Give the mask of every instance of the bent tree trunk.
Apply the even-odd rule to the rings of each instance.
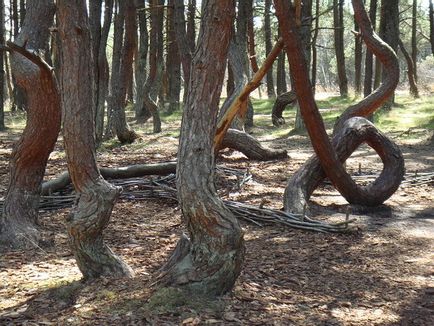
[[[418,88],[416,82],[416,74],[414,61],[406,49],[401,39],[398,39],[398,44],[406,60],[407,64],[407,72],[409,83],[410,89],[410,93],[414,98],[418,98],[419,96]]]
[[[40,238],[40,234],[37,228],[37,221],[39,201],[39,193],[48,158],[55,145],[60,128],[60,100],[58,90],[50,67],[34,53],[44,49],[49,35],[49,27],[52,26],[55,9],[53,0],[28,0],[27,5],[27,14],[20,33],[14,44],[9,44],[13,51],[11,55],[12,72],[17,83],[25,90],[28,101],[26,126],[12,153],[10,163],[10,179],[5,201],[3,213],[0,219],[0,243],[9,247],[23,247],[37,244]]]
[[[58,9],[59,31],[61,42],[61,56],[62,60],[61,75],[63,118],[64,123],[63,130],[68,166],[77,196],[77,201],[73,210],[66,220],[70,244],[78,265],[85,279],[95,278],[100,276],[119,277],[132,275],[132,270],[118,257],[111,250],[103,241],[102,233],[108,224],[113,206],[120,190],[111,185],[103,179],[98,170],[95,158],[94,124],[92,122],[92,78],[90,37],[85,0],[58,0],[57,5]]]
[[[283,112],[287,106],[291,104],[295,104],[297,100],[297,97],[295,92],[291,90],[291,91],[281,94],[277,97],[274,103],[272,110],[272,121],[273,125],[277,127],[281,126],[285,123],[285,119],[283,117]]]
[[[219,97],[221,92],[230,37],[231,24],[234,17],[234,4],[232,0],[207,0],[202,2],[203,14],[197,49],[193,61],[190,88],[183,117],[177,173],[177,187],[182,210],[191,238],[182,237],[167,264],[163,267],[158,281],[163,284],[186,287],[198,293],[210,295],[219,295],[229,291],[240,273],[244,256],[244,248],[243,233],[238,222],[218,197],[214,183],[214,163],[213,142],[218,110]]]
[[[280,0],[275,0],[276,14],[278,17],[280,30],[286,46],[291,69],[293,76],[295,89],[298,95],[300,106],[312,144],[322,167],[329,178],[336,188],[346,199],[349,203],[369,206],[378,205],[381,193],[372,191],[372,189],[365,187],[359,187],[346,172],[337,155],[326,133],[323,122],[313,97],[304,60],[303,54],[300,50],[300,42],[295,31],[295,18],[293,13],[289,9],[288,4]],[[370,24],[362,1],[358,0],[353,0],[353,4],[356,20],[360,27],[364,38],[369,47],[369,40],[374,47],[378,46],[381,47],[384,43],[377,39]],[[389,50],[389,54],[393,56],[393,52]],[[383,97],[384,102],[388,97]],[[402,175],[404,171],[402,164]],[[384,153],[380,153],[380,157]]]
[[[361,144],[366,143],[376,151],[380,156],[384,165],[383,170],[378,178],[372,183],[364,187],[366,192],[377,194],[376,201],[372,201],[366,202],[371,206],[376,206],[381,204],[391,196],[398,188],[404,176],[404,160],[401,152],[396,144],[395,144],[383,134],[369,121],[364,118],[359,117],[355,117],[345,121],[342,129],[337,133],[333,139],[333,145],[339,159],[343,163]],[[313,192],[317,188],[321,181],[325,179],[326,175],[317,156],[312,156],[291,178],[288,183],[284,196],[284,207],[285,211],[295,213],[302,213],[304,208]]]

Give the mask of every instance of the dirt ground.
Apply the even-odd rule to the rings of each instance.
[[[246,243],[246,258],[243,271],[232,292],[215,301],[193,297],[175,290],[151,290],[152,278],[167,258],[184,229],[179,208],[169,200],[122,200],[116,204],[110,224],[105,234],[107,243],[135,270],[136,277],[124,280],[102,279],[89,284],[79,282],[81,275],[69,250],[63,221],[70,209],[41,213],[40,225],[54,241],[54,245],[25,251],[8,252],[0,257],[0,324],[35,325],[268,325],[434,325],[434,192],[432,183],[402,186],[382,207],[367,209],[348,206],[343,198],[329,185],[323,185],[314,193],[310,213],[313,218],[324,220],[343,220],[347,211],[357,220],[350,233],[344,234],[327,234],[303,231],[277,225],[260,227],[242,222]],[[304,136],[290,135],[277,139],[262,136],[261,141],[268,146],[288,149],[289,159],[280,161],[256,162],[247,160],[242,154],[225,150],[218,164],[249,171],[254,177],[239,189],[233,189],[225,198],[280,209],[286,180],[312,153],[308,138]],[[160,135],[143,134],[140,145],[116,146],[98,155],[100,166],[122,166],[139,163],[160,162],[175,159],[177,140],[168,133]],[[399,141],[406,160],[407,173],[434,172],[434,148],[422,135],[418,140]],[[348,171],[358,171],[360,162],[363,173],[380,173],[382,166],[378,157],[364,146],[347,163]],[[0,196],[5,195],[8,179],[8,160],[14,140],[19,134],[0,133]],[[50,159],[47,179],[67,169],[60,141]]]

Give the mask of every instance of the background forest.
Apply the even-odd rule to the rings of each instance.
[[[434,6],[432,0],[111,0],[7,0],[0,3],[0,297],[0,324],[125,325],[431,325],[434,312],[433,248],[434,244]]]

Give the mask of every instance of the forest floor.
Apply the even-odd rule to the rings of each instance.
[[[246,258],[242,273],[232,292],[217,300],[195,297],[176,290],[150,288],[152,278],[167,259],[184,229],[179,208],[173,201],[158,199],[136,200],[120,200],[115,206],[110,224],[105,233],[106,241],[115,252],[123,257],[136,273],[135,278],[118,280],[106,278],[90,283],[80,283],[81,275],[68,248],[66,231],[63,222],[70,209],[42,212],[40,218],[41,226],[54,243],[42,248],[9,252],[0,256],[0,325],[205,325],[209,324],[224,325],[434,325],[434,183],[403,185],[383,206],[371,209],[350,207],[335,189],[325,184],[315,191],[309,213],[312,218],[327,221],[344,220],[347,210],[356,221],[348,234],[328,234],[298,230],[278,225],[258,226],[242,222],[246,244]],[[224,150],[217,164],[250,172],[253,178],[238,189],[229,189],[224,198],[281,210],[283,194],[287,180],[313,152],[308,137],[291,133],[288,125],[280,129],[272,128],[269,114],[259,109],[252,132],[265,146],[288,149],[289,158],[285,160],[263,162],[249,161],[241,153]],[[142,138],[133,145],[121,146],[115,142],[106,143],[97,156],[100,166],[117,166],[174,160],[177,150],[179,119],[165,119],[164,132],[158,135],[150,134],[151,124],[142,125]],[[387,128],[387,134],[399,144],[405,158],[407,174],[434,172],[434,145],[430,140],[432,130],[402,124]],[[19,136],[21,127],[17,126],[0,135],[0,196],[5,195],[8,179],[8,161],[13,143]],[[368,148],[363,146],[346,162],[348,171],[378,174],[382,168],[381,160]],[[47,180],[66,170],[63,144],[59,141],[49,161]]]

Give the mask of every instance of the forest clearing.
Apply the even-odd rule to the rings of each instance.
[[[276,224],[260,226],[242,221],[247,249],[245,266],[231,294],[205,303],[202,298],[187,297],[181,293],[160,293],[152,299],[149,284],[172,250],[184,229],[179,208],[174,200],[154,198],[122,198],[116,205],[105,238],[112,248],[124,258],[136,273],[136,278],[119,281],[105,278],[88,285],[79,283],[81,275],[69,250],[63,220],[69,212],[68,208],[41,213],[41,223],[53,243],[47,247],[9,253],[2,258],[0,278],[2,303],[0,309],[3,323],[53,324],[78,325],[112,324],[176,324],[195,325],[208,324],[285,325],[289,324],[334,325],[429,325],[433,319],[434,215],[433,168],[434,164],[433,145],[428,141],[433,129],[432,96],[416,102],[407,96],[400,96],[396,103],[403,103],[395,117],[394,112],[379,120],[385,131],[401,146],[406,162],[406,177],[428,174],[428,182],[405,183],[381,208],[350,207],[332,186],[324,183],[313,195],[314,204],[309,215],[315,219],[329,221],[344,221],[348,206],[355,221],[348,233],[340,234],[321,233],[299,230]],[[219,182],[223,198],[276,209],[282,209],[282,198],[287,179],[313,152],[307,135],[291,135],[288,128],[274,128],[270,120],[271,100],[255,101],[256,117],[253,134],[269,147],[288,149],[288,159],[263,162],[251,161],[237,151],[225,150],[216,164],[244,172],[248,170],[252,177],[239,188],[230,175]],[[98,165],[116,167],[137,164],[173,161],[176,157],[180,121],[170,116],[163,120],[164,132],[154,136],[151,123],[140,126],[141,140],[136,144],[122,146],[114,142],[104,143],[98,157]],[[381,169],[381,161],[367,147],[355,152],[346,165],[353,175],[358,173],[360,161],[363,175],[377,175]],[[2,171],[6,171],[12,142],[22,129],[22,117],[13,116],[9,124],[15,126],[12,133],[1,133]],[[59,140],[49,160],[47,178],[52,178],[67,169],[62,144]],[[342,100],[337,96],[324,99],[320,105],[330,108],[321,111],[332,120],[351,100]],[[290,126],[295,117],[291,108],[283,113]],[[421,120],[411,120],[410,116],[420,116],[421,111],[428,114]],[[2,178],[2,194],[7,186],[7,178]]]
[[[434,0],[198,0],[13,0],[0,3],[0,264],[0,325],[434,325]]]

